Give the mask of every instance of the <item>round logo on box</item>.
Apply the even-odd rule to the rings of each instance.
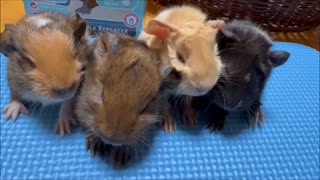
[[[136,27],[137,26],[139,22],[139,18],[136,14],[132,13],[128,14],[124,17],[124,22],[127,27],[132,28]]]
[[[31,1],[30,6],[32,9],[36,9],[37,7],[37,3],[36,2],[32,2]]]

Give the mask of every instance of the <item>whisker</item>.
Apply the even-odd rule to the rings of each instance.
[[[138,142],[142,143],[144,145],[149,148],[150,146],[149,140],[147,139],[145,133],[141,133],[138,138]]]
[[[220,82],[233,84],[238,86],[241,87],[240,85],[234,82],[230,81],[219,80]]]
[[[223,106],[225,110],[226,102],[226,101],[223,89],[221,86],[217,86],[217,87],[221,93],[221,94],[223,98]]]
[[[183,95],[181,94],[177,94],[174,98],[174,103],[175,107],[179,107],[180,106],[180,102]]]
[[[34,106],[35,106],[33,102],[31,104],[30,102],[29,111],[32,115],[34,112]]]
[[[250,125],[251,125],[253,117],[255,119],[254,115],[256,114],[254,112],[250,107],[247,111],[249,118],[248,120]]]
[[[220,56],[221,56],[221,55],[224,51],[235,50],[239,48],[228,48],[226,49],[220,50],[217,55]]]
[[[218,52],[218,56],[221,56],[223,52],[224,53],[226,51],[240,52],[241,51],[242,53],[243,49],[245,49],[247,54],[252,54],[252,55],[256,54],[255,49],[253,48],[247,48],[245,44],[237,44],[237,47],[234,47],[221,50]],[[255,41],[253,40],[257,37],[252,36],[254,37],[252,37],[246,40],[249,41]],[[264,42],[258,42],[260,43],[256,44],[256,47],[258,47],[264,44],[262,43]]]
[[[138,150],[136,146],[136,144],[133,144],[129,146],[132,150],[135,158],[136,157],[139,155]]]
[[[242,75],[240,75],[228,74],[227,77],[233,77],[244,78],[244,76]]]
[[[185,104],[185,98],[188,96],[186,95],[181,95],[179,101],[179,107],[183,107],[184,102]]]

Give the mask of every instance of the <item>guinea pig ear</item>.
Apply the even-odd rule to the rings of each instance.
[[[108,45],[108,39],[104,37],[101,37],[97,44],[98,49],[102,52],[108,52],[108,48],[109,50]]]
[[[11,24],[5,24],[5,30],[3,31],[15,31],[16,29],[15,25]]]
[[[99,37],[98,44],[98,49],[102,52],[110,54],[114,53],[118,50],[117,49],[119,43],[119,39],[117,35],[113,33],[104,33]]]
[[[226,49],[228,49],[231,44],[232,46],[232,44],[240,41],[240,39],[237,35],[230,31],[225,29],[222,29],[218,31],[217,35],[218,47],[220,51]]]
[[[87,31],[87,27],[86,23],[81,17],[78,13],[76,13],[71,15],[68,17],[72,20],[73,24],[73,35],[75,43],[79,42],[86,33]]]
[[[223,29],[225,26],[225,22],[222,20],[210,20],[206,22],[205,25],[209,26],[214,29]]]
[[[144,29],[144,31],[148,34],[154,35],[160,39],[163,40],[167,38],[173,33],[178,31],[174,26],[167,24],[164,23],[157,20],[151,20]]]
[[[1,43],[0,52],[4,54],[6,56],[8,56],[8,54],[12,53],[12,52],[17,50],[13,38],[12,34],[16,31],[16,27],[13,25],[5,25],[5,30],[0,35],[0,39]]]
[[[271,51],[269,54],[269,58],[272,66],[275,67],[279,66],[285,63],[288,59],[290,55],[290,53],[285,51]]]
[[[172,66],[165,65],[160,68],[160,73],[163,79],[161,86],[161,89],[171,89],[171,90],[177,87],[179,83],[180,83],[182,78],[180,73]]]
[[[226,41],[233,42],[235,42],[240,41],[239,37],[237,35],[230,31],[225,29],[222,29],[218,32],[220,32],[222,37],[219,37]]]

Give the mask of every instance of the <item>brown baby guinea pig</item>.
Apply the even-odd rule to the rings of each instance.
[[[27,114],[28,111],[22,102],[38,102],[45,105],[64,102],[59,113],[59,121],[70,118],[70,102],[76,93],[81,80],[84,68],[87,62],[88,42],[89,37],[86,24],[82,18],[77,14],[65,14],[47,11],[24,17],[14,25],[6,26],[5,30],[1,35],[1,53],[8,57],[7,70],[7,74],[11,95],[11,100],[5,108],[6,119],[11,119],[16,120],[20,112]]]
[[[92,45],[93,49],[92,58],[88,64],[86,71],[85,79],[76,103],[76,115],[81,124],[85,127],[87,135],[86,139],[87,145],[87,149],[91,152],[93,156],[97,153],[103,153],[108,145],[111,149],[112,154],[111,159],[116,166],[126,165],[140,147],[149,143],[150,133],[150,128],[162,118],[167,101],[165,97],[166,85],[168,80],[177,73],[174,68],[162,65],[156,52],[148,48],[144,43],[126,35],[118,33],[104,33],[97,38],[96,42]]]

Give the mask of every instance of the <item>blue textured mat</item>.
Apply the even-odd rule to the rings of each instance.
[[[89,153],[85,151],[84,138],[83,132],[78,129],[70,135],[62,139],[53,133],[56,115],[48,113],[43,113],[41,121],[33,117],[21,116],[16,123],[6,122],[1,114],[1,179],[99,179],[103,178],[114,179],[222,179],[319,179],[319,52],[306,46],[289,43],[275,43],[274,49],[282,49],[291,52],[291,56],[286,64],[276,69],[268,83],[263,98],[263,110],[265,114],[265,122],[261,129],[251,129],[235,115],[229,119],[225,130],[218,134],[209,134],[207,130],[200,128],[189,130],[180,124],[176,133],[172,135],[167,135],[160,131],[156,135],[150,151],[141,162],[135,164],[127,169],[117,170],[100,158],[91,158]],[[9,92],[6,77],[6,58],[1,54],[1,111],[9,99]]]

